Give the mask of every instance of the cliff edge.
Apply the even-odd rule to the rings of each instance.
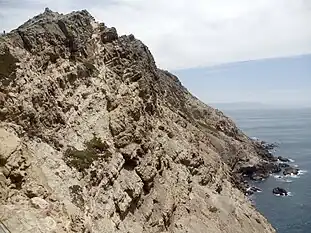
[[[267,160],[268,153],[264,148],[243,134],[229,118],[195,98],[182,86],[177,77],[156,67],[154,59],[146,46],[132,35],[119,37],[116,30],[98,22],[85,10],[64,15],[47,10],[0,38],[0,219],[0,230],[6,228],[13,233],[66,232],[113,232],[135,233],[139,232],[210,233],[269,233],[275,231],[263,216],[258,213],[244,194],[245,189],[241,179],[241,167],[257,165]]]

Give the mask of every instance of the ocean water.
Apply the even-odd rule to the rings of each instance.
[[[258,210],[264,215],[275,228],[278,233],[311,233],[311,109],[293,109],[270,110],[223,110],[225,114],[231,117],[244,132],[251,137],[255,137],[268,142],[277,142],[280,144],[275,154],[295,160],[291,164],[299,167],[302,171],[298,176],[281,178],[283,179],[272,176],[268,179],[260,183],[256,183],[257,187],[261,188],[263,192],[257,193],[252,197]],[[271,191],[276,187],[280,187],[285,189],[290,192],[290,196],[282,197],[274,196]]]

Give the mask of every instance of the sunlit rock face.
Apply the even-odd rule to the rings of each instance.
[[[244,189],[239,171],[242,167],[255,165],[268,159],[266,150],[241,132],[229,118],[195,98],[182,86],[177,77],[166,71],[158,69],[148,48],[133,36],[118,36],[116,28],[107,28],[103,23],[99,23],[85,10],[64,15],[48,10],[33,18],[12,32],[0,37],[0,218],[1,222],[0,229],[18,233],[60,232],[125,232],[185,232],[194,233],[211,232],[254,233],[275,232],[264,217],[259,214],[244,195]]]

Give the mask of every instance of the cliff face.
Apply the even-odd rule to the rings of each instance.
[[[237,171],[241,166],[254,165],[264,160],[263,150],[239,130],[231,120],[218,111],[204,104],[190,94],[173,75],[156,67],[154,60],[147,47],[132,35],[119,37],[115,29],[96,22],[88,12],[82,11],[64,15],[47,10],[41,14],[0,39],[0,221],[12,232],[125,232],[211,232],[254,233],[275,232],[264,217],[259,214],[244,195]]]

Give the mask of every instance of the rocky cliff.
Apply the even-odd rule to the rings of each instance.
[[[154,59],[146,46],[132,35],[119,37],[116,30],[95,21],[87,11],[75,12],[65,15],[48,10],[33,18],[15,30],[0,38],[0,230],[6,228],[13,233],[66,232],[123,232],[136,233],[140,232],[239,233],[266,233],[275,231],[264,217],[258,213],[244,194],[244,188],[240,178],[241,167],[252,166],[265,161],[269,153],[265,149],[242,133],[229,118],[195,98],[182,86],[177,77],[156,67]]]

